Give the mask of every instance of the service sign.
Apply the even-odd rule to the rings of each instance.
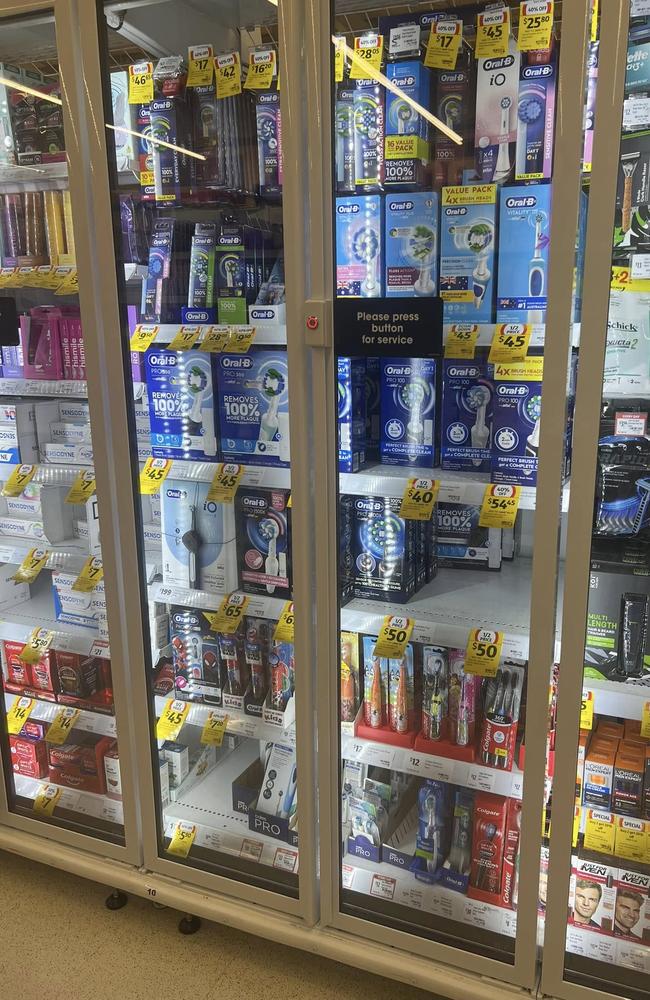
[[[335,346],[339,354],[346,356],[411,357],[426,357],[443,352],[443,299],[433,296],[419,299],[375,298],[371,299],[341,298],[335,300],[334,315]]]

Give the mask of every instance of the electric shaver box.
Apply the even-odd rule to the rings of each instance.
[[[646,572],[630,572],[629,567],[622,566],[618,569],[596,569],[591,565],[585,656],[585,678],[623,681],[644,676],[650,674],[650,640],[648,634],[648,621],[650,601],[650,575]]]
[[[202,590],[226,595],[237,588],[236,546],[235,541],[235,519],[232,505],[216,503],[207,499],[210,483],[167,479],[161,488],[162,571],[164,583],[191,589]]]

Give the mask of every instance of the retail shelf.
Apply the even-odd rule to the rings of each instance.
[[[82,709],[75,723],[74,730],[91,733],[101,736],[116,737],[116,721],[114,716]],[[38,721],[51,723],[63,707],[70,707],[49,701],[35,700],[35,704],[30,714],[30,719]],[[5,710],[8,712],[19,695],[5,692]]]
[[[68,169],[67,162],[49,163],[30,165],[3,164],[0,168],[0,187],[3,192],[14,190],[29,191],[39,191],[55,189],[65,189],[68,185]]]
[[[478,328],[478,337],[476,343],[476,347],[488,347],[491,345],[496,328],[504,324],[475,324]],[[529,344],[529,348],[543,348],[545,341],[545,324],[531,324],[531,336]],[[580,324],[575,322],[572,326],[572,346],[576,347],[579,346],[580,336]],[[446,343],[447,337],[453,324],[445,324],[443,328],[443,342]],[[465,327],[473,325],[462,323],[454,325]],[[467,359],[455,359],[461,363]]]
[[[650,681],[641,679],[620,682],[592,679],[585,676],[583,684],[583,690],[593,692],[594,709],[595,713],[610,715],[622,718],[641,720],[645,702],[650,702]]]
[[[265,346],[286,346],[286,326],[281,324],[224,324],[234,330],[247,329],[254,325],[256,330],[254,344]],[[190,326],[195,326],[200,330],[198,344],[203,338],[204,330],[210,329],[209,325],[201,324],[175,324],[144,324],[152,327],[156,325],[158,329],[153,345],[164,345],[170,343],[182,328],[186,329]]]
[[[227,731],[229,735],[243,737],[263,742],[275,742],[295,747],[296,737],[294,725],[286,729],[265,722],[261,717],[255,717],[232,709],[200,704],[191,704],[183,725],[200,727],[204,725],[210,713],[220,718],[228,717]],[[173,692],[166,696],[156,696],[155,701],[156,717],[160,716]]]
[[[190,791],[183,793],[181,785],[179,798],[164,808],[164,834],[169,838],[178,822],[192,823],[196,828],[194,845],[235,856],[265,866],[277,868],[289,873],[298,873],[298,848],[280,840],[250,830],[247,814],[232,811],[232,782],[260,755],[256,743],[243,743],[217,764],[216,768],[209,772],[204,779],[192,787]]]
[[[640,940],[625,939],[583,927],[567,925],[566,948],[568,953],[584,956],[590,959],[630,969],[646,975],[650,973],[650,948]]]
[[[160,582],[152,585],[150,589],[150,599],[163,603],[173,604],[203,610],[216,610],[226,595],[174,586]],[[286,602],[282,599],[257,595],[247,595],[241,594],[249,599],[245,613],[249,616],[278,620]]]
[[[474,926],[510,937],[516,937],[516,913],[508,909],[470,899],[464,895],[439,885],[431,885],[416,879],[413,873],[386,863],[375,863],[347,854],[342,861],[342,880],[344,888],[382,900],[433,914],[439,917]]]
[[[523,795],[523,772],[516,770],[508,772],[484,766],[479,763],[470,763],[420,752],[416,749],[406,749],[353,736],[341,735],[341,759],[361,761],[365,763],[419,776],[505,796],[521,799]]]
[[[87,383],[84,379],[76,381],[63,379],[57,380],[23,379],[19,378],[0,378],[0,396],[8,395],[14,396],[58,397],[87,399]],[[134,396],[136,400],[141,398],[146,388],[145,383],[133,383]]]
[[[32,596],[29,600],[9,608],[4,608],[0,614],[0,639],[18,642],[26,642],[35,627],[44,628],[54,633],[51,648],[86,655],[92,655],[110,659],[110,648],[97,629],[63,623],[55,619],[50,581],[47,577],[43,583],[39,579],[32,587]]]
[[[284,489],[289,489],[291,485],[291,473],[289,468],[282,468],[271,466],[264,466],[246,465],[244,473],[240,482],[240,486],[263,486]],[[169,473],[170,478],[192,481],[211,482],[214,477],[217,466],[217,462],[201,462],[178,460],[173,460],[171,469]]]
[[[0,535],[0,564],[19,565],[28,553],[34,548],[47,549],[49,554],[45,568],[55,570],[74,572],[80,571],[89,554],[87,544],[79,540],[72,539],[58,544],[51,544],[43,540],[18,538],[6,535]]]
[[[105,795],[76,790],[57,785],[45,779],[35,779],[17,774],[13,774],[16,794],[21,797],[33,800],[48,785],[60,788],[62,793],[55,809],[55,815],[59,808],[68,810],[75,813],[114,823],[123,826],[123,806],[120,800],[113,799]]]

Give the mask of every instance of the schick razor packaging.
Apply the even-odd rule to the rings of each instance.
[[[518,121],[517,107],[519,84],[520,55],[515,38],[509,40],[509,54],[504,57],[490,57],[478,60],[476,97],[475,148],[476,172],[480,181],[501,184],[513,178],[514,174]]]
[[[622,251],[632,250],[642,252],[650,252],[650,130],[621,136],[618,178],[617,182],[614,239],[614,246]]]
[[[619,539],[646,534],[650,524],[650,441],[646,436],[647,414],[622,411],[617,416],[617,425],[630,428],[629,433],[621,432],[600,437],[598,448],[598,470],[594,524],[594,534]],[[618,400],[623,406],[626,400]]]
[[[494,366],[495,391],[493,405],[492,482],[536,486],[542,399],[543,357],[528,357],[523,363],[509,364],[498,364]]]
[[[186,588],[226,594],[237,588],[237,575],[234,513],[231,505],[215,503],[206,499],[211,483],[168,479],[162,484],[161,495],[162,571],[164,583]]]
[[[416,539],[415,522],[401,518],[399,514],[401,499],[369,496],[353,496],[351,505],[354,594],[355,598],[406,603],[415,593]]]
[[[438,213],[438,195],[432,191],[401,196],[387,195],[385,201],[385,293],[387,297],[431,296],[436,294],[436,277]]]
[[[354,80],[353,108],[355,185],[358,192],[368,193],[382,190],[384,181],[384,87],[372,79]]]
[[[625,93],[629,94],[637,91],[650,91],[650,42],[646,42],[628,46],[625,85]]]
[[[494,254],[496,242],[496,186],[492,184],[478,184],[470,186],[447,187],[442,189],[440,277],[439,281],[440,295],[444,302],[444,323],[470,322],[475,323],[494,323]]]
[[[536,184],[523,187],[503,187],[500,197],[497,301],[497,322],[539,324],[545,323],[547,300],[547,281],[550,235],[552,188],[550,184]]]
[[[353,108],[354,86],[339,84],[337,90],[335,109],[335,150],[336,192],[341,193],[355,193],[355,155],[354,132],[354,112]]]
[[[444,360],[443,364],[441,434],[441,465],[443,469],[482,472],[490,472],[494,386],[492,365],[470,361]]]
[[[183,323],[209,323],[215,320],[214,296],[215,284],[215,256],[216,226],[211,223],[196,223],[191,245],[189,282],[187,304],[182,311]]]
[[[436,461],[436,360],[423,358],[390,358],[381,360],[381,460],[382,464],[433,467]]]
[[[290,512],[287,506],[290,494],[288,490],[260,488],[240,488],[235,497],[235,510],[237,542],[237,558],[242,589],[247,593],[269,595],[280,598],[292,598]]]
[[[207,617],[200,611],[171,606],[169,619],[171,647],[172,651],[175,688],[185,696],[195,700],[202,700],[210,704],[221,705],[223,683],[217,635],[211,628]]]
[[[436,508],[437,527],[438,531],[437,548],[439,565],[443,567],[498,570],[501,566],[502,556],[502,529],[480,527],[480,505],[439,501]]]
[[[247,354],[219,354],[216,360],[216,371],[219,402],[219,422],[223,460],[263,465],[289,466],[290,458],[288,397],[288,375],[286,351],[251,348]]]
[[[339,456],[339,472],[357,472],[365,462],[366,408],[366,364],[364,358],[356,358],[338,357],[337,363]]]
[[[520,74],[517,113],[517,130],[515,180],[550,179],[552,175],[557,71],[557,52],[553,48],[546,51],[532,51],[522,54],[523,61]]]
[[[650,293],[612,290],[610,294],[607,328],[607,342],[604,367],[603,390],[605,395],[629,393],[640,394],[650,394]]]
[[[376,357],[367,357],[365,361],[366,411],[366,423],[365,454],[366,460],[379,460],[380,449],[381,397],[380,389],[381,371],[380,359]]]
[[[256,100],[256,114],[258,161],[260,194],[264,196],[281,194],[283,181],[282,128],[279,91],[268,91],[259,93]]]
[[[171,351],[160,348],[148,350],[145,359],[152,455],[158,457],[186,460],[217,461],[217,442],[213,393],[212,355],[193,351]]]
[[[389,63],[386,69],[386,75],[393,85],[399,89],[400,95],[386,89],[385,160],[385,185],[417,185],[423,182],[424,171],[429,159],[429,125],[426,119],[413,108],[413,101],[426,109],[430,106],[431,72],[416,60]]]
[[[336,199],[336,270],[337,296],[358,298],[379,297],[382,292],[383,259],[382,240],[382,209],[380,197],[371,195],[363,197],[345,197]]]

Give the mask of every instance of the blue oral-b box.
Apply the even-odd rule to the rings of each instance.
[[[264,465],[288,466],[290,459],[288,397],[288,371],[286,351],[251,348],[247,354],[219,354],[216,363],[221,450],[224,461]]]
[[[156,457],[189,460],[216,461],[218,456],[213,394],[213,375],[211,355],[193,351],[171,351],[160,347],[148,350],[145,360],[152,454]]]
[[[441,444],[441,465],[443,469],[489,472],[491,460],[492,416],[494,389],[492,365],[470,361],[444,360],[442,372]]]
[[[493,439],[491,480],[495,483],[501,483],[532,486],[536,485],[542,403],[543,357],[530,355],[523,363],[494,365]]]
[[[398,94],[387,88],[386,93],[385,181],[386,186],[418,185],[423,181],[424,169],[429,158],[429,124],[426,118],[416,110],[414,103],[429,109],[431,101],[431,73],[418,59],[388,63],[386,70],[387,78],[398,90]]]
[[[393,465],[412,465],[429,468],[434,466],[436,457],[436,360],[426,358],[389,358],[381,360],[381,463]]]
[[[422,296],[436,295],[437,267],[438,195],[433,192],[420,192],[406,195],[387,195],[385,201],[385,294],[389,297]]]
[[[552,189],[550,184],[535,184],[524,187],[507,187],[502,189],[500,197],[497,305],[497,322],[540,324],[545,322],[547,302],[547,278],[550,238],[551,204]]]
[[[339,472],[358,472],[365,462],[366,406],[366,364],[364,358],[338,357],[337,362],[339,456]]]
[[[440,295],[444,302],[444,322],[449,323],[469,322],[474,323],[494,323],[494,293],[496,285],[494,280],[496,236],[496,211],[497,189],[493,183],[445,187],[442,191],[440,233],[440,260],[439,283]]]
[[[338,297],[367,298],[382,296],[383,259],[381,198],[375,194],[357,197],[336,198],[336,273]]]

